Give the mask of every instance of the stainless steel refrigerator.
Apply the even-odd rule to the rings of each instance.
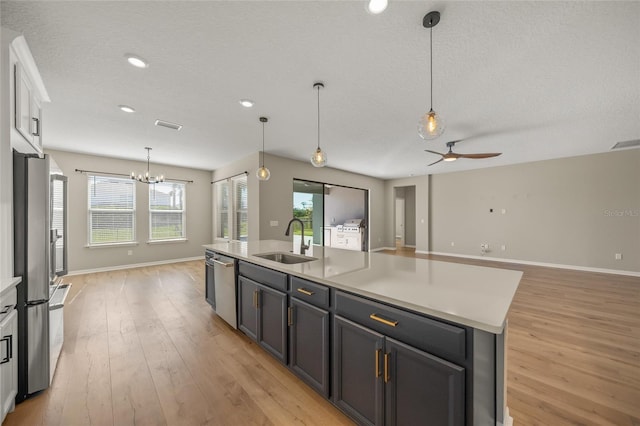
[[[57,276],[66,273],[66,250],[58,248],[60,232],[51,228],[52,215],[51,198],[52,190],[49,160],[48,156],[40,157],[36,155],[14,152],[13,170],[14,188],[14,274],[23,278],[17,288],[18,304],[18,394],[15,402],[20,402],[30,395],[45,389],[49,386],[50,379],[49,301]],[[56,259],[56,253],[60,253],[62,260]]]

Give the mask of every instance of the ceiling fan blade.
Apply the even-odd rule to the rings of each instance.
[[[428,152],[434,154],[441,155],[439,156],[443,156],[446,154],[444,154],[437,152],[429,150],[425,150],[425,152]]]
[[[477,154],[457,154],[459,158],[479,159],[495,157],[501,155],[501,153],[479,153]]]
[[[427,167],[431,166],[443,161],[445,159],[443,158],[440,159],[430,164],[429,163]]]

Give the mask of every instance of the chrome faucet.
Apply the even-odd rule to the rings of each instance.
[[[305,252],[308,248],[309,250],[309,245],[305,245],[304,242],[304,226],[303,222],[299,219],[298,218],[294,218],[289,221],[289,222],[286,229],[285,236],[289,236],[292,223],[296,221],[300,223],[301,229],[301,237],[300,254],[305,256]]]

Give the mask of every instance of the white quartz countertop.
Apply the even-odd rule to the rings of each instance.
[[[259,265],[394,305],[496,334],[502,333],[508,311],[522,276],[522,272],[431,260],[410,258],[379,253],[359,252],[327,247],[315,246],[307,254],[317,260],[296,264],[284,264],[254,256],[255,254],[275,252],[291,252],[293,243],[273,240],[264,241],[242,242],[236,241],[206,245],[205,248]]]

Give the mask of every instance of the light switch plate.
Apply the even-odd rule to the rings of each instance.
[[[280,223],[276,220],[271,220],[270,222],[270,226],[273,227],[277,227],[279,224]]]

